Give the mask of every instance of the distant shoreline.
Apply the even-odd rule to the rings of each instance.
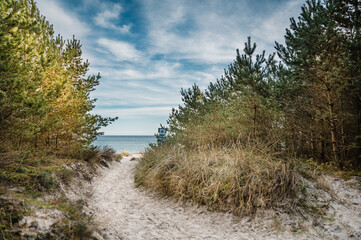
[[[93,143],[95,146],[104,147],[108,147],[112,148],[118,153],[122,152],[124,150],[131,153],[143,152],[148,146],[149,148],[149,144],[155,144],[156,142],[156,137],[153,135],[99,135]]]
[[[111,137],[152,137],[155,135],[100,135],[98,136]]]

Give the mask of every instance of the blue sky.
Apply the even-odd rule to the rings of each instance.
[[[181,103],[180,88],[188,88],[195,82],[203,89],[222,75],[224,68],[234,60],[237,47],[242,50],[248,35],[256,42],[258,51],[266,50],[266,55],[274,51],[274,41],[283,42],[283,37],[292,17],[298,17],[304,0],[177,0],[135,0],[131,1],[113,0],[36,0],[41,13],[54,25],[55,32],[68,39],[74,36],[81,41],[84,59],[88,59],[91,64],[89,74],[101,73],[102,78],[97,90],[92,93],[92,97],[98,98],[94,112],[104,116],[119,117],[117,121],[102,130],[107,135],[151,135],[155,133],[160,123],[165,124],[172,107],[176,107]]]

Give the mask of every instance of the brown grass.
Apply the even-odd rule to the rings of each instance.
[[[128,152],[123,150],[120,154],[118,154],[121,158],[126,157],[131,155],[132,154]]]
[[[147,151],[137,167],[135,179],[138,186],[142,185],[148,188],[154,189],[165,195],[170,195],[180,200],[190,199],[196,203],[208,206],[209,209],[231,211],[236,215],[254,213],[257,208],[269,208],[295,194],[296,190],[296,179],[295,169],[292,164],[274,158],[269,154],[260,152],[253,149],[234,148],[227,150],[186,151],[178,146],[166,146],[162,148],[154,148]]]

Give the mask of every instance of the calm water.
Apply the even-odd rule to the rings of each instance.
[[[102,147],[107,146],[112,148],[118,153],[119,153],[124,150],[129,152],[131,153],[135,153],[144,151],[149,145],[151,143],[156,143],[156,137],[154,136],[98,136],[97,140],[95,140],[94,145]]]

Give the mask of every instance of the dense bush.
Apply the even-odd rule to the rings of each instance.
[[[11,0],[0,2],[0,151],[11,151],[15,149],[53,151],[73,152],[88,146],[96,137],[101,126],[105,126],[114,120],[89,113],[94,107],[95,100],[90,98],[90,93],[99,83],[100,75],[86,76],[89,66],[89,62],[82,59],[82,53],[80,41],[74,38],[66,41],[59,35],[55,37],[52,26],[39,12],[34,1],[30,0]]]
[[[156,149],[148,150],[141,161],[137,168],[135,180],[137,185],[141,185],[155,189],[165,195],[169,195],[181,200],[191,199],[193,202],[208,206],[210,209],[231,211],[237,214],[246,214],[254,212],[258,207],[265,208],[274,206],[291,196],[295,196],[296,190],[296,173],[294,165],[290,162],[285,162],[272,156],[271,154],[265,152],[261,152],[251,148],[230,148],[226,150],[221,150],[185,151],[179,146],[172,146],[168,145],[160,150]]]

